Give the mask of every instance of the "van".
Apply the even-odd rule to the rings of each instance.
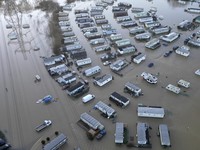
[[[82,98],[82,102],[85,103],[87,103],[95,98],[95,95],[89,94],[87,95]]]

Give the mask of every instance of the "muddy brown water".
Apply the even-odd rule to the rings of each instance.
[[[1,37],[0,50],[0,70],[1,74],[0,79],[0,113],[1,119],[0,128],[5,134],[13,149],[20,150],[37,150],[42,148],[41,141],[47,137],[53,138],[55,130],[61,132],[68,136],[69,142],[61,149],[72,149],[78,145],[84,150],[108,150],[129,149],[124,145],[115,145],[114,140],[115,124],[110,120],[103,118],[98,111],[93,109],[93,106],[100,100],[106,103],[110,103],[108,99],[110,94],[115,91],[129,98],[131,102],[127,108],[122,109],[111,103],[113,108],[117,111],[118,116],[116,121],[128,124],[129,136],[134,136],[134,141],[136,144],[136,122],[146,122],[153,128],[150,131],[152,147],[153,150],[158,150],[162,149],[159,138],[157,136],[157,129],[159,124],[164,123],[168,125],[170,131],[172,150],[198,150],[200,138],[199,132],[200,120],[199,122],[200,104],[199,100],[200,92],[199,88],[200,78],[194,74],[195,70],[200,69],[200,52],[198,48],[190,48],[191,55],[187,58],[183,57],[173,53],[170,57],[164,58],[163,54],[174,46],[183,44],[184,39],[200,29],[199,27],[193,31],[177,31],[176,25],[185,19],[192,20],[197,14],[184,13],[184,9],[188,7],[198,7],[199,5],[193,2],[187,2],[186,5],[181,4],[176,1],[155,0],[151,1],[144,0],[136,1],[120,0],[115,2],[114,5],[121,1],[131,2],[134,7],[143,7],[146,11],[153,7],[157,7],[157,16],[162,15],[165,19],[160,21],[162,24],[171,26],[173,31],[181,32],[181,37],[177,40],[167,46],[163,46],[153,51],[144,48],[144,42],[135,41],[134,37],[130,37],[127,29],[122,29],[113,17],[110,5],[103,13],[115,29],[122,34],[124,38],[129,38],[139,51],[146,53],[147,57],[145,61],[138,65],[132,63],[122,71],[123,78],[111,72],[108,66],[104,66],[100,60],[100,54],[95,53],[74,21],[75,17],[73,11],[69,15],[73,29],[79,40],[86,50],[88,55],[93,61],[91,66],[98,65],[102,67],[102,71],[100,75],[110,73],[114,76],[114,80],[109,84],[103,87],[97,87],[92,84],[92,77],[88,78],[82,77],[90,82],[90,89],[89,93],[95,94],[96,98],[94,101],[85,105],[81,101],[81,97],[77,99],[71,99],[49,75],[44,66],[41,56],[48,57],[52,55],[52,43],[48,33],[48,22],[50,14],[37,10],[31,10],[27,13],[23,14],[24,22],[30,24],[30,29],[23,29],[26,52],[22,53],[17,42],[9,42],[7,36],[11,31],[11,29],[6,29],[6,22],[3,15],[3,7],[1,10],[0,33]],[[76,124],[82,112],[87,112],[101,122],[105,127],[107,131],[107,135],[100,141],[89,141],[86,136],[85,131]],[[162,106],[166,111],[165,119],[142,118],[138,118],[136,112],[138,103],[147,105]],[[190,89],[181,89],[186,91],[186,94],[181,95],[176,95],[164,89],[170,83],[175,85],[179,79],[183,79],[191,83]],[[145,95],[138,98],[134,98],[123,92],[124,84],[129,81],[136,83],[143,91]],[[145,82],[139,75],[144,71],[155,74],[159,72],[158,84],[152,85]],[[35,127],[46,119],[52,120],[52,126],[39,133],[35,133]],[[49,94],[55,97],[58,100],[48,105],[36,104],[36,101]],[[94,5],[94,1],[77,1],[74,9],[81,8],[88,8]],[[34,83],[34,75],[39,74],[42,80],[38,83]],[[152,62],[155,64],[151,69],[146,66]],[[39,51],[30,50],[36,46],[40,47]],[[130,59],[129,55],[119,57],[122,59]],[[132,17],[134,16],[129,9],[128,13]],[[66,1],[57,1],[62,4]],[[76,70],[75,66],[71,67]]]

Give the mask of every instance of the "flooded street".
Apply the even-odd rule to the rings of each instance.
[[[200,68],[200,48],[190,47],[190,57],[185,57],[178,55],[174,52],[168,57],[162,57],[166,52],[173,49],[174,46],[180,46],[184,45],[184,40],[194,33],[200,30],[200,26],[193,31],[182,31],[177,29],[177,25],[184,20],[191,20],[199,14],[185,12],[184,9],[191,7],[200,8],[198,2],[186,2],[186,4],[179,3],[175,0],[116,0],[113,5],[116,5],[120,2],[126,2],[131,3],[133,7],[140,7],[147,11],[152,7],[157,7],[157,16],[163,16],[163,20],[158,21],[163,25],[171,26],[173,32],[178,32],[181,36],[175,41],[164,46],[162,41],[160,46],[157,50],[152,50],[145,48],[145,42],[136,41],[134,37],[129,35],[129,29],[122,28],[113,16],[111,4],[102,12],[113,28],[125,38],[130,39],[138,51],[146,54],[146,60],[140,64],[131,63],[122,71],[123,77],[119,76],[111,71],[110,66],[104,66],[100,58],[102,53],[96,53],[91,46],[83,34],[75,21],[75,17],[74,10],[86,8],[90,9],[99,0],[81,1],[76,1],[72,3],[74,7],[69,12],[69,18],[72,29],[81,44],[87,52],[87,56],[92,59],[92,65],[86,66],[81,70],[98,65],[102,68],[100,75],[109,74],[113,74],[114,80],[103,87],[93,85],[93,78],[84,76],[77,69],[75,65],[71,66],[71,70],[77,71],[77,79],[79,76],[89,81],[90,89],[89,93],[94,94],[96,98],[93,102],[86,104],[82,104],[82,97],[74,99],[69,96],[49,74],[44,65],[42,57],[49,57],[56,53],[60,53],[59,46],[61,43],[55,23],[55,20],[51,20],[52,11],[57,9],[57,7],[65,5],[66,0],[55,0],[41,9],[37,7],[40,1],[30,0],[27,6],[27,10],[22,12],[22,24],[28,24],[31,28],[21,28],[21,43],[17,40],[10,40],[9,36],[15,30],[6,28],[7,24],[16,19],[15,15],[9,16],[5,9],[5,5],[3,2],[0,11],[0,33],[1,37],[0,46],[0,96],[0,118],[1,120],[0,129],[5,135],[13,150],[41,150],[42,146],[41,141],[49,137],[53,140],[56,130],[68,136],[68,143],[64,145],[61,149],[66,150],[71,150],[78,146],[83,150],[111,150],[130,149],[125,144],[121,145],[114,144],[115,124],[110,120],[102,117],[98,111],[92,108],[100,100],[108,104],[110,103],[109,98],[110,94],[115,91],[130,99],[130,104],[125,108],[120,108],[111,102],[112,106],[117,112],[117,122],[122,122],[128,124],[128,136],[134,136],[134,143],[137,144],[136,122],[146,122],[153,128],[150,131],[150,140],[153,150],[161,150],[160,139],[157,135],[159,124],[167,124],[170,131],[171,150],[198,150],[200,138],[199,131],[200,122],[199,118],[200,110],[200,103],[199,99],[200,95],[200,76],[195,75],[195,71]],[[76,124],[83,112],[86,112],[98,120],[105,126],[107,133],[105,137],[99,141],[95,140],[91,141],[87,138],[85,131]],[[137,104],[143,104],[149,106],[162,106],[165,110],[165,115],[164,119],[144,118],[137,117]],[[127,81],[132,82],[139,86],[145,94],[139,98],[132,97],[128,94],[123,92],[124,86]],[[192,86],[188,89],[181,88],[183,92],[178,95],[166,90],[165,87],[169,84],[177,85],[177,81],[181,79],[189,81]],[[149,84],[139,76],[143,71],[158,75],[158,83],[154,85]],[[45,120],[52,120],[52,125],[43,131],[37,133],[34,128]],[[36,101],[47,95],[51,95],[57,100],[49,104],[37,104]],[[130,55],[119,56],[119,59],[125,59],[130,61]],[[41,81],[35,83],[34,81],[37,74],[41,77]],[[136,20],[130,8],[127,14]],[[155,63],[152,68],[148,67],[149,63]],[[19,30],[19,25],[15,29]],[[111,51],[116,51],[113,47]],[[98,29],[102,28],[98,25]]]

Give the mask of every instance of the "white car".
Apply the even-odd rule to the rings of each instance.
[[[89,94],[87,95],[82,98],[82,102],[85,103],[87,103],[92,100],[95,99],[95,95]]]
[[[106,61],[102,64],[105,66],[110,65],[112,63],[110,61]]]

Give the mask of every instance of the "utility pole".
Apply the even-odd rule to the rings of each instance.
[[[20,46],[14,51],[17,52],[22,52],[23,55],[25,60],[27,59],[26,52],[30,52],[31,49],[28,50],[25,46],[26,42],[27,43],[31,44],[31,40],[27,41],[28,40],[24,41],[24,36],[29,32],[23,33],[23,7],[24,0],[17,0],[19,1],[13,0],[6,0],[5,2],[4,13],[4,17],[8,24],[12,26],[12,31],[8,34],[12,34],[16,35],[16,38],[17,42],[15,41],[10,40],[8,43],[8,44],[12,43],[16,43]]]

